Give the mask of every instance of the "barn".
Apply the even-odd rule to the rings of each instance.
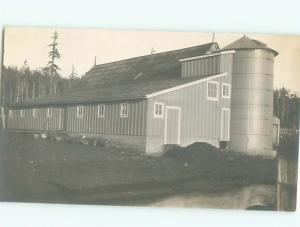
[[[49,131],[65,133],[72,135],[81,135],[104,138],[124,147],[129,147],[148,154],[152,154],[162,152],[166,145],[177,145],[186,146],[197,141],[206,142],[218,147],[228,145],[234,149],[245,152],[261,152],[264,148],[268,152],[272,149],[258,143],[269,136],[259,132],[256,135],[246,127],[253,121],[252,130],[264,130],[258,125],[263,123],[263,127],[272,128],[273,116],[271,112],[273,103],[269,95],[273,85],[273,75],[264,76],[264,74],[243,71],[252,69],[247,66],[259,65],[253,69],[264,70],[264,66],[271,72],[273,68],[273,58],[276,53],[261,42],[243,37],[221,50],[215,42],[187,48],[143,56],[94,66],[86,74],[72,89],[58,95],[29,100],[11,105],[7,114],[7,129],[23,131]],[[261,78],[268,82],[268,88],[258,90],[253,87],[252,79],[259,86],[263,86]],[[260,113],[253,112],[253,99]],[[265,121],[260,120],[260,116],[264,114]],[[272,119],[268,119],[270,112]],[[232,93],[236,96],[231,99]],[[270,138],[272,142],[272,129]],[[253,138],[254,144],[251,144]]]

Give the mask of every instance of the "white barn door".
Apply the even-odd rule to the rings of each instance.
[[[229,141],[230,137],[230,109],[226,108],[222,108],[221,125],[221,140],[224,141]]]
[[[165,128],[164,143],[167,144],[180,144],[180,137],[181,117],[181,111],[180,107],[170,106],[166,106],[165,123]]]

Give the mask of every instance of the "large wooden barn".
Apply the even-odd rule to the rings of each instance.
[[[41,98],[14,104],[9,108],[7,120],[7,128],[13,130],[64,132],[70,134],[80,134],[93,137],[102,137],[123,145],[125,147],[129,146],[147,153],[161,152],[166,144],[176,144],[184,146],[197,141],[204,141],[219,147],[221,141],[229,141],[230,135],[230,108],[232,61],[234,51],[221,51],[216,43],[209,43],[203,45],[139,57],[119,61],[105,64],[95,65],[73,89],[60,95]]]

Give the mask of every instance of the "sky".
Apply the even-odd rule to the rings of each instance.
[[[22,67],[26,58],[30,69],[37,69],[45,66],[48,61],[49,44],[54,31],[57,31],[59,36],[58,47],[61,57],[57,62],[60,68],[62,76],[66,77],[70,75],[72,71],[72,65],[74,65],[75,71],[78,75],[83,75],[94,65],[95,57],[98,65],[99,64],[150,54],[152,47],[156,53],[204,44],[212,41],[213,33],[189,32],[175,32],[143,30],[117,30],[83,29],[50,28],[30,27],[5,27],[4,46],[4,65]],[[274,87],[278,88],[283,86],[300,94],[300,36],[290,35],[281,35],[249,34],[247,32],[246,36],[256,39],[265,43],[271,48],[279,52],[279,55],[275,58],[274,73]],[[221,48],[229,44],[245,34],[239,33],[215,33],[215,40]]]

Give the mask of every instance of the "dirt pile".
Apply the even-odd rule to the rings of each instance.
[[[275,159],[266,159],[247,155],[230,151],[224,151],[206,143],[197,142],[185,147],[175,147],[169,150],[165,153],[165,157],[177,160],[178,161],[193,167],[200,173],[207,175],[207,177],[213,177],[217,179],[225,179],[236,180],[240,182],[246,181],[250,183],[272,183],[276,181],[277,168]]]
[[[205,163],[213,161],[214,162],[221,162],[224,160],[224,156],[221,151],[221,150],[207,143],[200,142],[196,142],[186,147],[175,147],[172,149],[168,150],[165,154],[165,156],[181,161],[189,162],[200,161]]]

